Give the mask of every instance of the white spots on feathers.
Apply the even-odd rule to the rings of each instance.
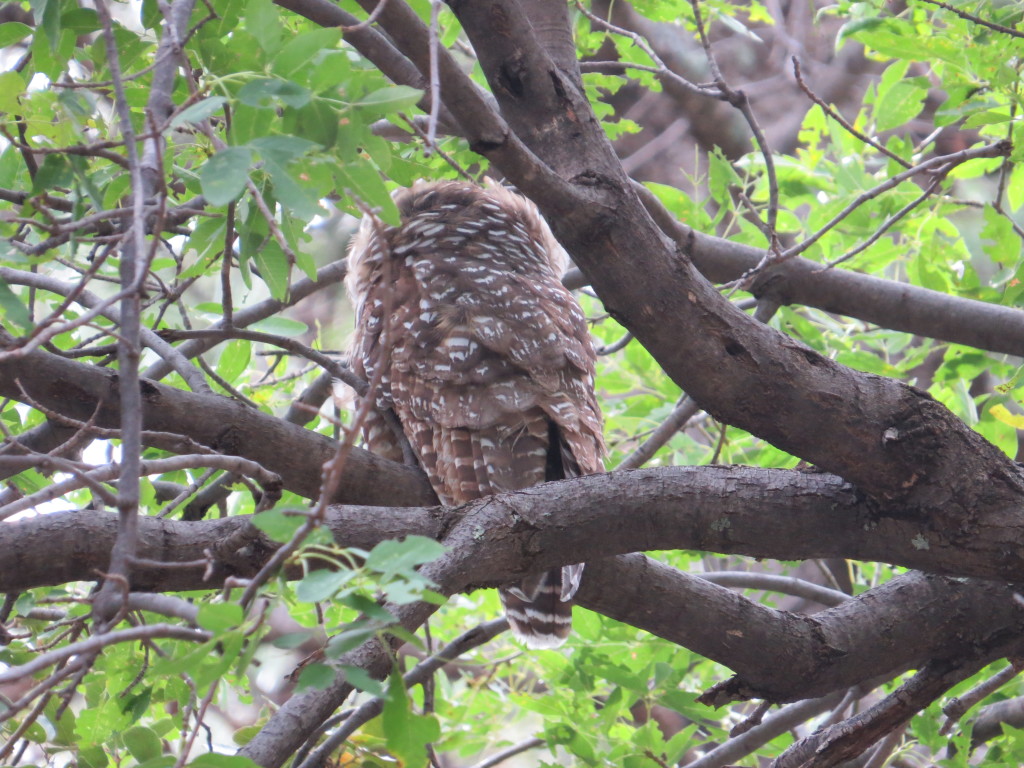
[[[346,284],[357,305],[357,326],[351,358],[353,370],[368,380],[380,371],[382,384],[375,396],[378,407],[393,409],[418,459],[443,504],[457,504],[492,493],[540,484],[547,478],[549,454],[562,455],[562,471],[568,476],[602,471],[601,421],[593,389],[594,354],[584,315],[570,293],[558,282],[568,259],[531,202],[497,186],[482,188],[461,182],[420,183],[395,195],[403,224],[384,228],[365,218],[352,244]],[[510,621],[517,633],[532,647],[555,647],[569,632],[571,604],[563,601],[579,582],[557,570],[535,575],[530,595],[502,593]],[[376,412],[363,429],[370,450],[401,460],[397,443]],[[558,434],[557,445],[548,445],[552,434]]]

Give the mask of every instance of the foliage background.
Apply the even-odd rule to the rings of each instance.
[[[339,288],[345,243],[360,215],[398,223],[389,191],[420,178],[507,176],[522,187],[544,174],[492,136],[491,109],[547,163],[552,197],[577,159],[544,155],[545,103],[509,107],[509,74],[492,63],[529,17],[535,24],[560,3],[479,4],[509,14],[489,30],[466,4],[392,1],[376,5],[226,0],[83,4],[51,0],[4,5],[0,36],[0,269],[3,505],[0,631],[0,763],[15,765],[309,765],[627,765],[1021,765],[1023,713],[1011,619],[956,644],[964,593],[872,592],[932,643],[864,646],[862,666],[839,684],[750,682],[800,668],[794,616],[846,604],[913,568],[1019,582],[1019,564],[961,540],[929,546],[973,502],[899,497],[888,478],[871,487],[872,463],[844,455],[846,403],[812,430],[790,410],[805,388],[801,374],[781,364],[719,402],[712,391],[736,380],[726,362],[695,354],[675,368],[619,298],[603,288],[565,212],[554,227],[584,271],[565,278],[581,295],[602,351],[598,379],[613,468],[733,465],[788,470],[814,463],[859,487],[829,486],[816,497],[836,507],[839,492],[870,500],[864,531],[945,504],[950,513],[878,557],[826,525],[802,555],[783,556],[783,543],[716,541],[690,517],[698,505],[675,505],[673,534],[652,526],[647,547],[601,538],[590,557],[647,549],[655,561],[722,586],[708,604],[732,605],[726,587],[785,614],[748,669],[730,655],[756,624],[727,624],[710,608],[680,618],[656,577],[620,597],[654,614],[653,627],[583,594],[570,643],[560,652],[525,653],[505,634],[494,590],[463,591],[535,564],[484,548],[483,561],[495,574],[451,586],[444,565],[461,553],[456,542],[395,511],[433,503],[420,475],[352,450],[350,394],[329,397],[352,319]],[[674,258],[692,259],[732,305],[842,367],[914,384],[1003,453],[973,449],[992,473],[1010,474],[1019,455],[1022,256],[1021,6],[1015,3],[847,2],[824,4],[639,1],[567,7],[585,96],[629,177],[647,187],[646,204],[684,226]],[[742,496],[737,487],[791,475],[733,473],[623,475],[594,505],[632,495],[637,506],[674,478],[717,505],[716,535],[769,495]],[[846,634],[891,632],[878,614],[850,609]],[[561,534],[542,556],[573,563],[583,535]],[[658,320],[681,340],[714,332],[670,313]],[[923,444],[937,456],[961,433],[941,422]],[[806,756],[797,740],[829,747],[833,724],[846,727],[842,749]],[[1019,511],[989,535],[1012,550]],[[409,642],[393,664],[380,654],[379,638]],[[296,692],[311,702],[309,721],[288,721]],[[742,410],[749,399],[777,423],[766,428]],[[778,520],[776,536],[788,546],[805,534]],[[965,463],[962,475],[982,488],[995,482]],[[628,252],[634,280],[648,278],[638,250]],[[553,489],[526,498],[562,510]],[[359,689],[332,719],[344,683]],[[431,63],[422,53],[434,45],[452,54]],[[470,82],[481,105],[465,119]],[[769,715],[747,698],[784,704]],[[690,229],[718,240],[685,240]],[[496,54],[477,43],[492,33]]]

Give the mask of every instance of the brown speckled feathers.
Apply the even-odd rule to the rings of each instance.
[[[395,197],[403,219],[400,227],[383,227],[383,244],[373,221],[365,219],[351,246],[347,286],[357,306],[356,332],[351,352],[352,369],[370,381],[380,369],[380,384],[376,396],[378,410],[393,409],[415,453],[443,504],[458,504],[493,493],[524,488],[550,480],[603,471],[601,420],[594,393],[594,354],[582,309],[559,280],[567,258],[531,202],[499,186],[483,188],[464,182],[418,183]],[[501,591],[512,629],[532,647],[553,647],[565,640],[571,625],[571,601],[583,567],[575,565],[541,574]],[[401,450],[382,419],[373,413],[363,428],[370,451],[401,461]]]

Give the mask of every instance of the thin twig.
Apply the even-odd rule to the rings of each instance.
[[[771,591],[796,596],[828,606],[836,606],[848,601],[852,597],[843,592],[816,584],[796,577],[773,574],[726,571],[711,571],[700,574],[701,578],[722,586]]]
[[[442,150],[436,142],[436,137],[432,140],[428,134],[423,129],[415,118],[411,118],[403,113],[398,114],[409,126],[417,136],[421,138],[430,149],[435,152],[447,162],[449,166],[453,168],[459,176],[467,180],[475,183],[477,180],[451,156]]]
[[[940,0],[920,0],[923,2],[943,8],[966,20],[979,24],[993,30],[1013,37],[1024,38],[1024,33],[1011,28],[988,21],[953,6]]]
[[[197,735],[204,720],[205,714],[216,692],[220,678],[216,678],[209,684],[209,689],[194,714],[195,720],[195,725],[190,731],[187,737],[183,739],[179,751],[179,755],[174,765],[174,768],[181,768],[189,758]]]
[[[923,193],[891,216],[865,241],[827,264],[825,268],[832,268],[854,257],[868,248],[896,223],[915,209],[931,196],[945,178],[946,174],[940,171],[926,188]]]
[[[602,356],[613,354],[625,348],[634,338],[631,332],[626,332],[621,338],[609,345],[601,345],[595,349],[595,354]]]
[[[135,642],[145,639],[156,639],[165,638],[196,642],[205,642],[213,637],[213,633],[169,624],[151,624],[94,635],[86,639],[43,654],[22,665],[11,667],[0,672],[0,685],[10,684],[27,678],[61,661],[98,652],[104,648],[115,644]]]
[[[378,4],[374,10],[370,13],[366,19],[354,24],[340,27],[344,33],[357,32],[371,26],[378,18],[385,9],[388,0],[379,0]]]
[[[537,737],[532,737],[497,752],[493,755],[478,762],[473,764],[470,768],[492,768],[514,756],[547,744],[544,739]]]
[[[91,310],[95,308],[97,311],[60,326],[56,333],[60,333],[85,324],[95,316],[102,316],[114,323],[119,323],[119,316],[109,309],[114,302],[109,299],[102,299],[76,284],[67,283],[48,276],[0,266],[0,278],[10,284],[30,286],[64,296],[74,296],[76,303]],[[170,369],[181,375],[192,391],[206,393],[211,391],[200,371],[185,358],[150,329],[141,326],[140,332],[143,343],[163,359]],[[40,344],[34,339],[23,346],[5,348],[0,355],[16,357],[23,356]],[[52,337],[54,333],[41,333],[40,339]],[[113,329],[102,329],[109,335],[118,335]],[[115,295],[117,300],[124,299],[124,291]]]
[[[691,94],[714,98],[720,100],[727,100],[725,93],[716,85],[697,84],[691,82],[669,68],[643,36],[633,31],[617,26],[611,22],[596,15],[586,8],[580,0],[575,0],[576,8],[592,22],[605,30],[629,39],[638,47],[655,63],[656,67],[647,69],[662,77],[669,79]],[[645,69],[640,65],[632,65],[628,68]]]
[[[769,254],[777,254],[781,248],[777,232],[777,220],[779,205],[779,194],[778,183],[773,156],[765,136],[753,112],[746,94],[742,91],[733,89],[725,80],[715,58],[707,35],[700,8],[700,0],[690,0],[700,40],[715,84],[728,103],[739,110],[749,126],[755,143],[764,161],[767,179],[769,200],[765,223]]]
[[[1007,156],[1012,146],[1004,140],[991,144],[961,151],[947,155],[934,157],[910,168],[861,194],[813,235],[783,252],[780,256],[780,260],[789,259],[804,252],[848,216],[861,205],[918,174],[942,168],[944,173],[948,172],[947,164],[951,167],[976,159]]]
[[[1024,667],[1024,658],[1017,657],[1009,659],[1010,664],[1006,667],[960,696],[951,698],[943,707],[943,713],[947,719],[941,726],[940,733],[945,734],[949,733],[954,725],[965,715],[967,711],[1018,676]]]
[[[435,654],[421,662],[403,677],[403,682],[406,688],[424,684],[438,670],[467,652],[484,644],[508,629],[507,619],[501,618],[481,624],[465,632]],[[329,736],[308,758],[302,759],[304,752],[298,753],[293,764],[299,768],[313,768],[323,764],[323,760],[343,744],[345,740],[361,726],[378,715],[383,711],[384,698],[377,697],[366,702],[351,712],[340,728]],[[310,740],[315,740],[319,733]]]
[[[796,81],[801,90],[830,117],[837,122],[848,132],[864,143],[869,145],[906,168],[912,167],[912,163],[906,160],[875,140],[858,130],[841,115],[810,89],[803,79],[798,57],[792,56],[792,62]]]
[[[892,732],[881,741],[868,761],[864,764],[864,768],[884,768],[893,751],[898,747],[902,740],[907,726],[903,725]]]
[[[441,0],[430,0],[431,12],[429,30],[429,72],[430,106],[427,135],[426,139],[428,156],[431,149],[436,146],[437,127],[441,102],[441,82],[438,62],[440,45],[439,18]]]
[[[841,211],[815,233],[774,257],[770,253],[766,253],[759,263],[725,287],[743,287],[749,285],[751,281],[765,269],[796,257],[808,249],[862,205],[914,176],[926,172],[939,172],[946,175],[953,167],[975,159],[1008,156],[1012,146],[1009,142],[1004,140],[983,146],[960,151],[950,154],[931,158],[900,173],[859,195]]]
[[[179,456],[138,462],[139,476],[170,472],[199,467],[209,467],[241,473],[256,479],[264,492],[264,496],[276,499],[280,498],[282,483],[280,476],[270,472],[254,461],[235,456],[212,454],[188,454]],[[120,475],[121,467],[117,464],[108,464],[60,483],[53,484],[0,508],[0,521],[17,513],[54,499],[93,482],[106,482]]]
[[[656,452],[684,427],[689,420],[700,410],[698,405],[691,399],[683,395],[672,412],[654,431],[651,436],[618,464],[615,470],[635,469],[641,467],[654,456]]]
[[[368,390],[368,384],[354,373],[349,366],[332,357],[288,337],[233,327],[196,330],[169,330],[160,332],[160,337],[168,341],[174,341],[190,339],[209,339],[218,340],[239,339],[268,344],[285,349],[292,353],[310,360],[323,368],[335,378],[350,386],[359,395],[364,397]]]

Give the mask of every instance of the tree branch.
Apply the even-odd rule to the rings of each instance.
[[[519,6],[510,2],[483,4],[451,3],[472,42],[504,115],[527,145],[570,185],[552,185],[503,165],[501,157],[485,152],[541,208],[559,239],[568,247],[610,313],[636,336],[675,382],[715,418],[750,431],[782,449],[841,475],[878,500],[895,500],[933,516],[949,529],[959,529],[995,483],[1014,496],[1024,492],[1024,486],[1010,460],[959,421],[944,407],[903,384],[843,367],[746,316],[722,297],[665,238],[638,201],[586,99],[574,89],[537,45],[506,32],[523,26]],[[458,103],[449,106],[464,128],[474,125],[475,116]],[[968,454],[980,461],[966,471],[960,462]],[[499,26],[493,21],[497,12],[506,15]],[[514,88],[509,88],[509,72],[515,72]]]
[[[947,547],[926,522],[885,515],[835,476],[743,467],[671,467],[612,473],[558,482],[492,497],[455,508],[332,506],[328,524],[340,544],[368,549],[381,541],[413,533],[433,537],[471,518],[481,532],[476,546],[489,546],[485,561],[462,573],[466,586],[497,586],[537,570],[624,553],[658,549],[689,549],[785,560],[838,557],[891,563],[948,575],[1024,581],[1024,534],[1014,519],[997,513],[976,529],[972,546]],[[11,556],[0,563],[0,592],[88,579],[110,545],[108,513],[82,511],[34,518],[0,526],[0,543]],[[264,562],[258,556],[240,560],[219,545],[247,526],[247,516],[188,523],[147,517],[140,521],[140,557],[158,561],[201,560],[204,548],[215,548],[238,575],[249,575]],[[215,586],[194,575],[139,572],[146,589],[188,589]]]
[[[143,426],[146,431],[182,434],[203,445],[218,451],[250,459],[282,477],[285,489],[315,499],[320,486],[320,467],[335,454],[335,441],[221,396],[189,392],[142,379]],[[95,426],[119,428],[119,379],[115,373],[37,350],[17,360],[0,360],[0,395],[19,401],[31,401],[80,421],[88,421],[95,415]],[[340,501],[377,504],[428,504],[436,499],[426,479],[418,469],[389,462],[360,449],[354,448],[336,498]],[[164,448],[167,441],[157,441]]]
[[[740,676],[707,694],[717,703],[756,696],[780,702],[812,697],[935,657],[971,656],[1009,633],[1024,631],[1024,612],[1009,586],[993,581],[908,574],[813,616],[797,616],[761,606],[727,589],[635,554],[606,559],[618,553],[655,548],[691,548],[795,559],[823,549],[856,546],[849,536],[862,538],[861,550],[886,548],[918,552],[901,523],[881,520],[864,532],[866,517],[847,527],[851,507],[869,508],[835,478],[796,472],[706,467],[648,470],[576,479],[481,500],[455,509],[332,507],[326,523],[339,545],[370,549],[381,540],[415,533],[436,538],[448,547],[448,554],[423,570],[449,593],[515,581],[527,573],[575,562],[589,561],[578,597],[579,604],[649,631],[730,666]],[[134,590],[216,588],[228,574],[248,576],[265,562],[273,546],[253,531],[246,516],[192,523],[140,518],[139,557],[157,561],[201,561],[194,570],[147,568],[143,561],[135,571]],[[9,553],[0,572],[0,592],[89,578],[90,557],[101,563],[116,531],[116,516],[96,511],[48,515],[0,526],[0,550]],[[961,555],[962,561],[986,572],[988,556]],[[205,558],[208,550],[216,560],[211,580],[203,581]],[[784,664],[763,665],[764,648],[771,647]]]

